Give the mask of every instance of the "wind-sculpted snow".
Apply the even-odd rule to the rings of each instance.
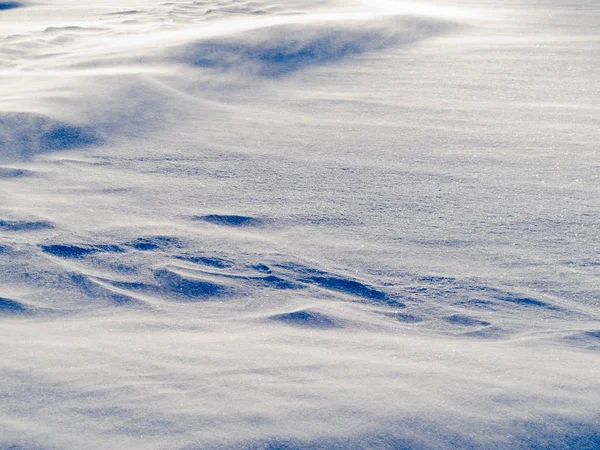
[[[17,314],[22,314],[27,312],[28,308],[23,304],[15,300],[6,298],[0,298],[0,313]]]
[[[8,220],[10,221],[0,220],[0,230],[17,232],[22,231],[29,231],[46,230],[54,228],[53,224],[49,222],[45,221],[16,221]]]
[[[301,310],[288,313],[283,313],[274,315],[269,318],[271,320],[277,321],[294,326],[313,328],[320,328],[324,329],[341,327],[342,325],[336,322],[336,321],[321,313],[307,310]]]
[[[598,11],[593,3],[534,0],[499,2],[303,1],[56,0],[0,3],[0,449],[496,449],[599,448],[600,363],[598,141]]]
[[[286,296],[321,299],[326,302],[350,302],[370,308],[374,314],[387,318],[387,327],[408,326],[437,333],[492,339],[517,335],[524,331],[512,314],[551,321],[571,312],[556,304],[471,280],[413,274],[396,275],[374,282],[310,266],[282,255],[255,255],[249,260],[238,255],[194,250],[201,242],[190,242],[190,238],[161,235],[115,241],[108,237],[100,242],[88,243],[44,243],[25,251],[45,254],[55,258],[49,266],[30,263],[25,285],[56,291],[58,300],[60,291],[70,292],[69,299],[62,307],[65,313],[122,305],[165,308],[171,302],[233,301],[241,296],[277,295],[281,290]],[[8,223],[7,230],[18,231],[55,230],[45,222],[0,222],[0,226]],[[10,267],[15,255],[7,251],[4,259],[5,275],[19,273]],[[305,313],[294,315],[274,315],[280,322],[295,324]],[[319,323],[319,313],[306,313],[308,325]],[[53,304],[54,310],[61,310],[61,301]],[[245,217],[235,216],[208,215],[220,217]],[[47,240],[42,234],[38,239]]]
[[[294,24],[278,25],[236,34],[215,39],[206,39],[188,46],[179,54],[180,59],[199,67],[254,74],[266,77],[275,77],[282,76],[313,65],[329,64],[348,57],[404,44],[409,44],[456,29],[456,24],[433,19],[407,16],[395,19],[384,18],[379,20],[363,21],[356,20],[327,22],[312,24]]]
[[[21,169],[17,169],[6,167],[0,167],[0,178],[20,178],[24,177],[28,175],[28,171]]]
[[[13,1],[3,1],[1,2],[0,3],[0,11],[13,9],[18,8],[23,6],[23,4],[19,2]]]
[[[101,140],[89,127],[81,127],[58,121],[43,116],[24,113],[9,113],[0,115],[0,160],[23,159],[30,159],[41,153],[80,148],[100,144]]]
[[[261,224],[262,220],[255,218],[246,216],[230,215],[223,215],[212,214],[204,216],[194,217],[193,220],[198,220],[219,225],[229,226],[236,227],[243,227]]]
[[[283,15],[261,9],[257,19],[236,20],[226,27],[207,18],[217,11],[228,11],[245,16],[249,4],[234,2],[226,8],[208,9],[197,18],[194,13],[202,9],[202,4],[187,5],[167,4],[160,6],[178,17],[181,8],[188,27],[177,29],[170,27],[138,30],[141,23],[119,22],[112,24],[119,33],[113,40],[110,26],[86,25],[46,26],[40,33],[5,35],[0,61],[6,69],[1,74],[12,93],[3,102],[12,112],[0,113],[0,160],[26,159],[42,153],[101,145],[107,138],[137,135],[165,128],[165,121],[178,120],[182,104],[203,101],[215,84],[226,87],[256,84],[255,76],[270,78],[388,48],[417,43],[425,39],[457,31],[460,25],[450,20],[433,17],[384,12],[322,13]],[[66,113],[77,118],[78,124],[51,118],[36,111],[66,111],[61,96],[78,98]],[[161,11],[126,10],[107,12],[108,22],[141,14],[150,19]],[[197,79],[190,84],[190,73],[181,69],[182,63],[201,71],[191,75]],[[43,95],[38,95],[24,79],[40,84]],[[128,38],[129,45],[121,45],[120,34]],[[214,103],[204,114],[213,114]],[[18,64],[19,59],[27,61],[25,66]]]

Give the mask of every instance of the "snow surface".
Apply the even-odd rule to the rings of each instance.
[[[299,1],[24,0],[0,2],[0,449],[402,449],[600,449],[600,7],[596,0],[421,1],[409,3],[398,0]]]

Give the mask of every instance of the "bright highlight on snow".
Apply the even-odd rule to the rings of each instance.
[[[448,0],[253,1],[27,0],[0,2],[0,449],[600,449],[600,170],[598,148],[600,124],[600,6],[594,2],[546,0],[455,2]]]

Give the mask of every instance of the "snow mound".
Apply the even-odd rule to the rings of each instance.
[[[102,140],[91,126],[80,126],[56,120],[46,116],[30,113],[0,113],[0,160],[30,159],[41,153],[75,149],[101,144]]]
[[[2,1],[4,2],[0,2],[0,11],[14,9],[24,6],[21,2],[11,1]]]
[[[199,67],[227,71],[232,70],[237,72],[265,77],[279,77],[311,66],[332,63],[352,56],[384,49],[395,46],[411,44],[434,36],[446,33],[457,28],[457,24],[447,21],[426,17],[398,16],[400,17],[363,20],[344,20],[307,24],[290,23],[266,27],[216,38],[206,39],[187,44],[180,50],[176,51],[176,60]]]

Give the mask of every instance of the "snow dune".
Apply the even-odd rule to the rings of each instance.
[[[600,447],[600,365],[598,139],[599,11],[594,2],[484,2],[316,1],[126,1],[82,2],[57,0],[0,3],[0,449],[393,448],[430,449],[592,449]]]
[[[235,2],[226,8],[210,8],[203,4],[166,4],[148,12],[133,10],[104,12],[100,17],[76,16],[72,19],[78,25],[46,26],[31,33],[7,35],[2,49],[4,70],[0,70],[9,95],[2,99],[1,109],[11,111],[0,116],[3,128],[0,157],[5,160],[30,157],[41,152],[85,146],[112,136],[130,135],[142,128],[160,126],[164,108],[186,114],[189,110],[180,104],[182,95],[188,102],[205,100],[206,92],[198,93],[199,86],[188,86],[190,77],[210,91],[215,83],[235,85],[253,83],[255,77],[277,77],[314,65],[331,63],[350,56],[415,42],[450,31],[459,25],[443,18],[405,14],[405,10],[352,8],[290,14],[274,13]],[[50,12],[65,20],[54,8]],[[171,26],[161,24],[170,17]],[[98,13],[93,7],[88,14]],[[146,19],[130,19],[140,15]],[[181,97],[172,99],[176,92]]]

